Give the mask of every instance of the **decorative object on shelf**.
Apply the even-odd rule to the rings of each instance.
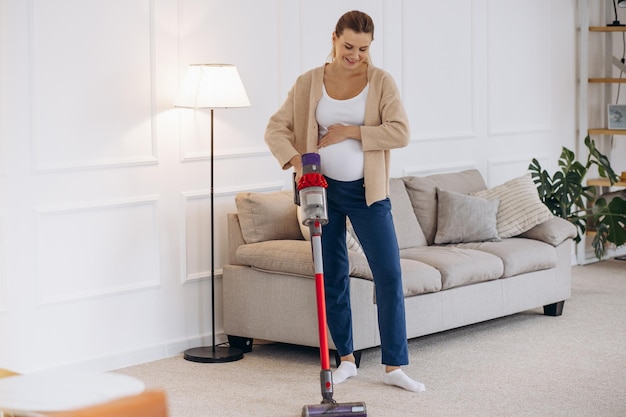
[[[615,16],[615,20],[611,23],[607,24],[607,26],[625,26],[625,25],[621,23],[618,19],[616,3],[620,8],[625,8],[626,6],[626,0],[617,0],[613,0],[613,5]]]
[[[214,218],[214,108],[249,107],[250,103],[236,67],[229,64],[195,64],[189,66],[184,80],[175,102],[175,107],[193,108],[195,109],[210,108],[210,188],[211,250],[211,272],[212,346],[191,348],[185,351],[184,358],[191,361],[206,363],[216,363],[236,361],[243,358],[243,350],[235,347],[216,346],[215,335],[215,245]]]
[[[608,129],[615,129],[622,130],[626,129],[626,105],[609,104],[607,113],[608,119]]]
[[[613,197],[609,203],[604,197],[596,198],[594,186],[584,186],[583,182],[590,168],[595,164],[601,177],[609,179],[611,185],[617,183],[620,179],[612,168],[607,157],[597,149],[593,140],[588,135],[585,139],[585,144],[589,151],[585,165],[576,160],[575,153],[563,146],[558,163],[560,169],[551,176],[543,169],[535,157],[529,166],[529,170],[536,185],[541,200],[555,215],[568,220],[574,224],[579,231],[575,241],[580,242],[580,236],[586,232],[588,226],[592,226],[596,232],[592,242],[596,257],[600,259],[604,256],[609,243],[619,247],[626,244],[626,200],[619,197]],[[587,208],[586,202],[592,203]]]

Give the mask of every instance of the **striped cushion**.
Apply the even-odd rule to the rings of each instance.
[[[530,174],[527,174],[521,177],[513,179],[493,188],[486,190],[473,193],[474,196],[490,199],[498,199],[500,202],[497,217],[497,224],[498,236],[501,238],[506,238],[518,235],[531,229],[531,228],[552,218],[553,214],[550,211],[541,201]]]

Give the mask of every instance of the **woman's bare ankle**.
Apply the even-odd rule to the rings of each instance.
[[[343,363],[343,361],[348,361],[354,363],[356,363],[356,361],[355,357],[353,353],[350,354],[345,356],[341,356],[340,359]]]
[[[388,373],[392,372],[398,369],[400,369],[400,366],[392,366],[386,365],[385,372]]]

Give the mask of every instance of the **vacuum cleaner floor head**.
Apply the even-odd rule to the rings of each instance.
[[[345,416],[348,417],[367,417],[365,402],[351,402],[349,403],[323,403],[315,405],[307,405],[303,407],[302,414],[303,417],[323,416],[341,417]]]

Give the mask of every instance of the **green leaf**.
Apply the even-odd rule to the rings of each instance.
[[[623,246],[626,242],[626,200],[616,196],[607,205],[606,198],[600,198],[595,202],[594,211],[594,215],[595,219],[599,224],[606,225],[607,229],[607,241],[612,243],[618,247]]]
[[[589,150],[590,154],[588,160],[588,167],[592,164],[598,165],[598,171],[601,177],[608,178],[610,181],[611,185],[619,181],[619,177],[614,171],[611,166],[610,161],[607,156],[603,154],[596,148],[595,143],[588,135],[585,139],[585,144]]]
[[[602,259],[606,251],[607,243],[608,239],[608,227],[604,224],[600,224],[596,230],[596,233],[592,242],[592,246],[594,249],[594,253],[597,259]]]

